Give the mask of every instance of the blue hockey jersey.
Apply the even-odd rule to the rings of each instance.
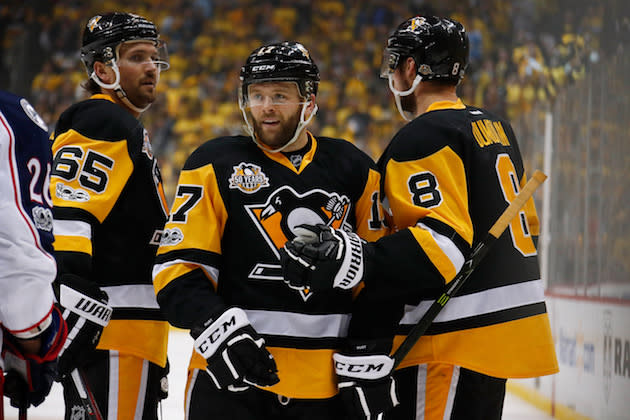
[[[0,319],[0,323],[13,334],[26,338],[47,318],[52,308],[53,294],[51,284],[56,275],[56,265],[52,253],[53,233],[52,202],[49,189],[52,155],[45,123],[26,99],[0,90]]]

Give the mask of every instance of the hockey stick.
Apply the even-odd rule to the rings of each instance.
[[[452,281],[447,284],[440,297],[434,301],[428,310],[410,332],[393,355],[394,367],[398,366],[428,328],[439,313],[450,299],[460,288],[487,253],[494,242],[504,231],[535,191],[547,178],[545,174],[537,170],[532,177],[505,210],[490,229],[487,235],[475,248],[459,272]]]
[[[78,396],[85,411],[85,419],[88,420],[104,420],[103,419],[93,394],[77,367],[71,373],[71,381],[74,386]]]

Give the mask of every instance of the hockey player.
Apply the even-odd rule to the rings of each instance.
[[[286,241],[296,237],[296,226],[303,223],[322,223],[345,232],[354,232],[373,241],[383,235],[378,196],[379,178],[374,161],[347,141],[315,136],[305,129],[318,110],[315,102],[319,79],[318,68],[304,46],[296,42],[283,42],[263,46],[253,51],[242,68],[239,102],[251,138],[244,136],[221,137],[207,142],[190,155],[182,170],[170,219],[166,226],[153,273],[158,302],[172,325],[190,330],[195,342],[189,372],[185,410],[187,419],[345,419],[342,405],[335,396],[338,390],[331,356],[347,332],[353,296],[352,288],[322,291],[303,286],[292,288],[283,281],[279,251]]]
[[[314,243],[294,242],[287,245],[288,255],[293,256],[286,264],[296,266],[306,264],[313,273],[321,272],[320,283],[332,285],[330,273],[343,277],[348,268],[341,263],[349,249],[364,263],[363,275],[354,278],[364,280],[366,293],[372,288],[391,287],[404,296],[405,306],[400,308],[395,348],[461,268],[465,260],[526,181],[521,154],[510,124],[483,109],[464,105],[456,94],[456,87],[464,75],[468,59],[468,37],[461,23],[445,18],[416,16],[402,23],[387,40],[381,76],[387,78],[399,112],[409,122],[394,136],[378,163],[382,178],[383,200],[395,233],[355,249],[327,226],[309,227]],[[393,365],[384,354],[373,354],[382,369],[369,375],[348,369],[365,361],[365,356],[335,354],[342,393],[350,399],[356,412],[367,417],[386,412],[385,419],[411,419],[492,420],[501,418],[507,378],[531,377],[552,374],[558,371],[540,276],[534,239],[538,234],[538,221],[533,201],[531,199],[508,229],[498,240],[458,294],[438,316],[433,324],[402,362],[394,375],[397,392],[392,392],[392,382],[387,380]],[[353,322],[369,324],[379,313],[380,305],[374,305],[371,312],[353,313]],[[284,279],[294,286],[302,281],[299,277]]]
[[[80,368],[96,398],[98,407],[105,418],[156,419],[159,399],[165,391],[160,384],[166,373],[168,325],[161,314],[152,287],[151,271],[162,228],[168,213],[157,161],[153,155],[148,134],[137,118],[156,99],[156,88],[161,71],[169,68],[165,48],[153,23],[137,15],[115,12],[92,17],[84,28],[81,57],[90,78],[84,87],[92,93],[91,97],[68,108],[59,118],[54,135],[51,192],[54,204],[55,252],[59,270],[55,284],[69,327],[69,341],[60,358],[59,373],[63,383],[67,420],[71,418],[77,397],[68,374],[75,368]]]
[[[48,188],[49,184],[52,159],[48,141],[47,126],[27,100],[0,90],[0,220],[0,357],[0,419],[3,418],[3,394],[9,397],[13,406],[25,408],[41,404],[49,393],[56,374],[57,356],[65,341],[67,330],[66,325],[58,309],[53,306],[53,290],[51,285],[56,273],[56,265],[52,253],[53,234],[52,203]]]

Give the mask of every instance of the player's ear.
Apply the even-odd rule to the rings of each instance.
[[[308,98],[306,106],[306,109],[305,118],[308,118],[313,111],[315,104],[316,97],[315,95],[311,93]]]
[[[96,61],[94,64],[94,71],[100,80],[107,84],[113,83],[115,79],[115,74],[111,67],[106,65],[102,62]]]
[[[416,73],[417,73],[416,64],[415,60],[411,57],[407,57],[403,69],[405,75],[409,76],[412,80],[415,79]]]

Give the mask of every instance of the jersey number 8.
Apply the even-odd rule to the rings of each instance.
[[[512,202],[520,190],[517,173],[512,161],[508,154],[498,154],[495,167],[504,198],[508,204]],[[536,254],[536,249],[532,239],[527,219],[527,206],[522,208],[517,217],[513,219],[509,226],[509,231],[512,239],[513,245],[523,256],[531,256]]]

